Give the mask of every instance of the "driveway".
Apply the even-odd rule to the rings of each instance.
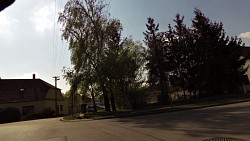
[[[250,141],[250,102],[249,102],[220,106],[200,109],[185,111],[142,116],[101,120],[88,120],[77,122],[61,122],[58,118],[38,120],[4,124],[0,124],[0,141],[101,141],[175,141],[201,141],[208,138],[217,137],[229,137],[245,139]]]

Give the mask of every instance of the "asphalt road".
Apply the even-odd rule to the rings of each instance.
[[[47,119],[4,124],[0,124],[0,141],[197,141],[201,141],[208,138],[215,137],[231,137],[244,139],[250,141],[250,102],[245,102],[236,104],[200,109],[185,111],[152,115],[132,117],[101,120],[88,120],[77,122],[65,122],[59,121],[59,118]]]

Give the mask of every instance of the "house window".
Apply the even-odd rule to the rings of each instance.
[[[19,91],[19,93],[22,99],[23,97],[24,99],[24,95],[25,91],[22,87]]]
[[[23,106],[23,115],[35,114],[34,113],[34,106]]]
[[[63,105],[60,105],[60,111],[63,111]]]

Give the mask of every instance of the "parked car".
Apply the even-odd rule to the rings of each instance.
[[[89,112],[87,113],[91,112],[95,112],[94,105],[88,105],[86,108],[86,112]],[[97,110],[104,109],[106,108],[102,105],[96,105]]]
[[[92,105],[90,105],[86,107],[86,109],[87,113],[94,112],[95,112],[94,106]]]

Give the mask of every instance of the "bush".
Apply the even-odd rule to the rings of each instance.
[[[39,113],[26,115],[22,117],[22,120],[32,120],[37,119],[50,118],[54,117],[55,111],[50,108],[46,108],[43,112]]]
[[[37,118],[36,114],[30,114],[22,116],[22,120],[33,120],[37,119]]]
[[[147,104],[149,95],[147,93],[146,94],[144,90],[136,90],[138,91],[133,91],[129,92],[129,100],[131,105],[133,109],[137,109],[142,107],[146,105]]]
[[[21,113],[17,108],[11,107],[7,107],[9,108],[3,109],[0,113],[0,123],[3,123],[16,122],[21,120]]]
[[[47,118],[51,118],[54,117],[55,111],[50,108],[48,108],[44,109],[45,110],[41,113],[38,113],[35,115],[37,119]]]
[[[53,116],[55,113],[55,111],[50,108],[46,108],[42,113],[42,118],[49,118],[53,117]]]
[[[83,119],[83,117],[78,113],[75,114],[66,116],[62,119],[66,120],[70,120]]]

